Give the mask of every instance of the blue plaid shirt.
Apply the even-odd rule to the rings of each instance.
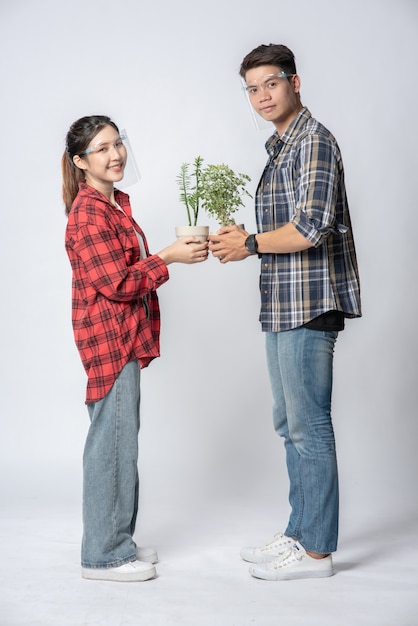
[[[265,144],[269,157],[257,189],[255,203],[258,233],[274,230],[290,222],[314,246],[306,250],[288,254],[262,254],[260,283],[261,299],[260,319],[263,332],[280,332],[301,326],[329,310],[342,311],[348,319],[361,316],[359,275],[344,180],[343,163],[338,145],[332,134],[312,116],[307,108],[303,109],[280,137],[276,131]]]

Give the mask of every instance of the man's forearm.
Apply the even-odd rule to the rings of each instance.
[[[262,233],[256,235],[256,239],[258,244],[258,253],[283,253],[283,254],[301,251],[313,247],[313,244],[310,242],[302,235],[298,231],[290,221],[289,223],[275,230]]]

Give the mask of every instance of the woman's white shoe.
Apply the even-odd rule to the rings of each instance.
[[[125,582],[135,582],[148,580],[152,578],[156,575],[156,570],[153,564],[136,560],[124,564],[118,567],[106,568],[82,568],[82,577],[86,579],[106,581]]]

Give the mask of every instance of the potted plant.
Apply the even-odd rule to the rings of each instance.
[[[217,165],[209,164],[202,171],[199,185],[200,189],[201,204],[204,209],[210,216],[214,217],[221,226],[234,225],[235,221],[233,214],[237,211],[240,206],[245,206],[242,199],[244,195],[252,197],[250,193],[246,190],[246,184],[251,180],[248,175],[240,173],[236,174],[230,167],[224,164]]]
[[[190,173],[190,163],[184,163],[181,165],[180,172],[177,177],[177,182],[180,189],[180,201],[185,205],[188,225],[184,226],[177,226],[175,230],[177,238],[191,236],[197,237],[202,242],[206,241],[208,236],[209,230],[209,226],[198,226],[197,223],[200,206],[201,193],[200,184],[201,180],[203,159],[198,155],[193,162],[194,170]]]

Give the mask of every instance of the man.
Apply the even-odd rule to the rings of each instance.
[[[250,573],[260,579],[279,580],[332,576],[333,572],[332,553],[337,549],[339,493],[335,444],[331,413],[333,350],[338,334],[344,327],[344,320],[361,316],[359,277],[344,180],[343,166],[338,144],[330,132],[316,120],[301,102],[300,91],[301,81],[296,70],[294,55],[286,46],[272,44],[258,46],[244,58],[240,70],[252,107],[262,118],[273,123],[276,130],[266,143],[268,160],[256,192],[255,207],[258,233],[250,234],[235,226],[221,228],[216,235],[210,236],[210,251],[223,263],[242,260],[254,254],[261,258],[261,325],[266,338],[266,353],[273,398],[273,418],[275,430],[284,440],[289,481],[290,518],[286,529],[261,548],[242,548],[241,557],[251,563]]]

